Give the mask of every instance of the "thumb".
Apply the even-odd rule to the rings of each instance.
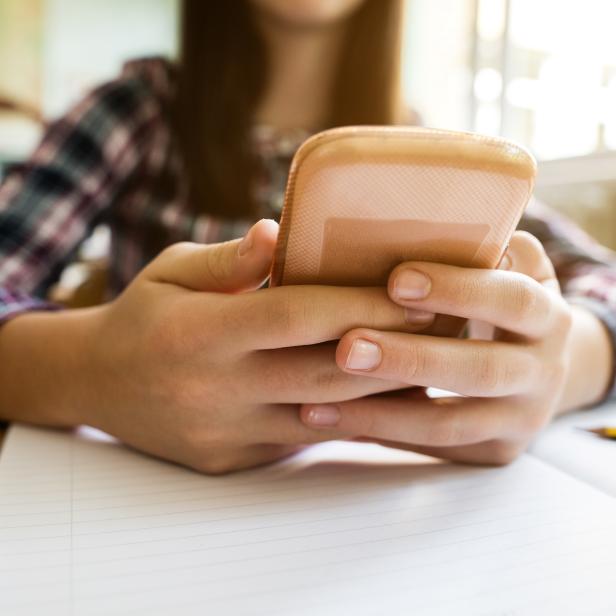
[[[175,244],[164,250],[144,271],[143,275],[149,280],[173,284],[197,291],[225,292],[230,293],[258,289],[268,276],[275,249],[279,225],[273,220],[261,219],[251,227],[243,238],[216,244],[205,245],[188,242]]]

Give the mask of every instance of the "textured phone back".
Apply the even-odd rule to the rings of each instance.
[[[536,168],[534,160],[526,150],[506,140],[467,133],[407,127],[346,127],[319,133],[305,142],[296,153],[291,167],[270,284],[332,284],[354,286],[385,285],[390,271],[401,261],[420,260],[491,269],[497,265],[531,195]]]

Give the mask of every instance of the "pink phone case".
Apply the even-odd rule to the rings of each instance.
[[[270,285],[325,284],[348,286],[384,286],[392,269],[403,261],[417,260],[480,268],[493,268],[498,265],[532,192],[536,170],[535,160],[524,148],[504,139],[469,133],[411,127],[360,127],[334,128],[311,137],[297,151],[290,169]],[[460,322],[450,318],[448,326],[436,328],[435,333],[452,335],[460,331]]]

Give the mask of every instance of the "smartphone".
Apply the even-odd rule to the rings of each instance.
[[[472,133],[411,127],[355,126],[332,129],[316,134],[303,143],[294,156],[288,178],[276,249],[270,276],[270,286],[317,284],[345,286],[386,286],[390,270],[403,261],[427,261],[472,268],[496,268],[532,194],[537,162],[523,147],[505,139]],[[429,333],[440,335],[458,335],[463,327],[464,320],[439,315]]]

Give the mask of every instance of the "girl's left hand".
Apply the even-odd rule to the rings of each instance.
[[[435,398],[411,394],[420,390],[406,390],[324,405],[303,405],[300,416],[307,425],[336,434],[355,437],[462,462],[493,464],[506,464],[524,451],[532,438],[556,413],[568,370],[572,311],[560,293],[554,270],[539,241],[527,233],[516,232],[502,266],[497,270],[470,269],[424,262],[406,262],[395,268],[389,278],[388,293],[393,301],[407,308],[420,319],[429,319],[429,314],[447,314],[471,319],[471,339],[458,339],[357,328],[347,332],[337,346],[336,359],[338,366],[348,373],[370,375],[376,378],[405,382],[412,386],[441,388],[464,396]],[[492,326],[486,339],[486,324]],[[481,330],[482,339],[472,336]]]

